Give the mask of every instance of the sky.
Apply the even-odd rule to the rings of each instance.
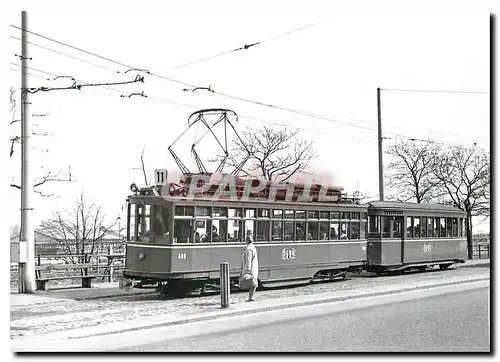
[[[143,185],[140,156],[143,149],[146,169],[150,174],[155,169],[168,169],[173,182],[180,173],[167,149],[187,127],[190,113],[205,108],[228,108],[240,116],[233,124],[240,133],[245,129],[281,124],[291,130],[298,126],[302,138],[313,142],[317,156],[308,171],[352,193],[358,189],[372,198],[378,195],[377,114],[377,87],[382,88],[382,125],[385,146],[410,137],[468,146],[477,145],[490,151],[490,96],[490,57],[489,8],[482,2],[474,6],[472,2],[451,9],[428,2],[406,6],[395,5],[379,6],[363,2],[314,3],[312,7],[299,3],[287,6],[277,2],[264,7],[260,2],[242,2],[237,6],[213,2],[197,6],[185,2],[155,7],[139,3],[97,10],[83,7],[62,10],[37,8],[28,12],[28,30],[112,60],[106,60],[31,34],[29,38],[29,87],[68,87],[73,82],[64,78],[53,80],[54,75],[71,76],[81,82],[98,83],[131,81],[136,75],[144,76],[144,83],[110,86],[113,90],[97,87],[36,93],[30,96],[31,113],[50,113],[44,118],[32,118],[37,129],[52,135],[34,138],[33,164],[35,176],[43,174],[44,170],[65,171],[70,165],[74,182],[47,184],[42,191],[55,197],[33,197],[36,224],[60,209],[72,209],[80,194],[103,207],[109,221],[126,216],[122,211],[131,183]],[[21,53],[20,31],[9,26],[7,32],[8,84],[15,89],[20,88],[19,58],[14,55]],[[218,93],[321,115],[329,120],[315,118],[222,96]],[[7,162],[9,182],[20,182],[20,147]],[[192,134],[176,143],[175,150],[190,166],[194,165],[188,151],[193,138]],[[260,41],[256,46],[185,66],[181,65]],[[6,17],[9,25],[20,26],[20,9],[13,7]],[[202,91],[186,92],[182,83],[215,89],[216,93]],[[482,93],[406,92],[393,89],[428,90],[452,90]],[[19,204],[20,191],[8,188],[9,205]],[[489,221],[475,225],[475,231],[489,231]],[[203,155],[208,158],[216,151],[205,143]],[[18,223],[18,213],[12,212],[8,215],[10,225]],[[153,75],[131,69],[117,63],[147,70]],[[146,96],[119,97],[143,91]],[[11,127],[8,134],[16,134],[17,128]]]

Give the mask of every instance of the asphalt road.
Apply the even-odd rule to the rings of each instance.
[[[383,352],[388,351],[417,352],[457,352],[461,351],[490,352],[489,323],[489,288],[483,288],[454,292],[446,294],[361,308],[314,316],[305,317],[256,326],[244,327],[236,330],[178,339],[170,339],[124,349],[132,351],[181,351],[198,352],[207,351],[294,352],[298,351],[307,352],[319,351],[340,352]]]

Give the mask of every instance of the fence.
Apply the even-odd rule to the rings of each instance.
[[[60,249],[52,253],[46,249],[36,254],[35,259],[36,279],[42,278],[55,279],[51,281],[51,285],[65,285],[78,284],[81,280],[81,275],[84,270],[88,273],[101,275],[96,281],[104,282],[117,281],[120,275],[124,265],[125,255],[123,248],[115,248],[109,244],[109,246],[90,256],[90,260],[85,264],[81,263],[83,255],[69,254],[63,254]],[[17,288],[18,284],[18,264],[10,262],[10,288]],[[78,268],[70,269],[69,267],[77,263]]]
[[[490,244],[477,244],[473,245],[473,259],[486,259],[490,258]]]

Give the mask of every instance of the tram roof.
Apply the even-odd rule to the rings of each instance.
[[[368,207],[369,206],[380,209],[395,209],[418,210],[446,211],[450,212],[454,211],[458,212],[462,212],[464,211],[454,207],[440,204],[422,203],[397,202],[387,201],[373,201],[368,203]]]

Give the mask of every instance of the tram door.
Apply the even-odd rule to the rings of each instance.
[[[382,216],[382,237],[384,245],[383,250],[383,258],[384,264],[393,265],[402,264],[404,259],[404,240],[402,230],[403,217],[399,216]]]

